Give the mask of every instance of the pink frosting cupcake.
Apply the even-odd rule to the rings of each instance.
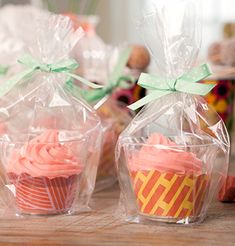
[[[128,161],[128,164],[134,192],[136,196],[137,203],[141,214],[156,219],[172,221],[189,217],[195,219],[200,216],[208,188],[209,178],[207,174],[203,173],[203,163],[194,153],[185,151],[178,147],[176,144],[160,134],[155,133],[149,137],[146,144],[145,144],[138,150],[132,153]]]
[[[14,149],[10,158],[7,168],[7,173],[10,180],[15,186],[15,192],[16,206],[19,211],[23,213],[36,214],[56,214],[68,212],[74,201],[78,186],[78,177],[82,170],[81,164],[78,158],[73,153],[68,143],[60,143],[59,138],[59,130],[51,129],[36,137],[18,149]]]
[[[144,168],[146,170],[153,170],[151,169],[157,170],[160,172],[173,172],[178,174],[182,174],[201,173],[202,171],[202,161],[198,159],[194,153],[184,151],[177,147],[176,143],[171,141],[167,138],[160,134],[154,132],[149,138],[144,146],[130,159],[129,164],[132,170],[140,170]],[[159,147],[155,146],[159,145]]]

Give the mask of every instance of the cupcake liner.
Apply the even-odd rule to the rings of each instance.
[[[208,188],[209,179],[207,174],[197,175],[197,176],[192,174],[184,175],[180,175],[172,173],[161,173],[155,170],[149,170],[145,171],[131,171],[131,175],[133,188],[135,193],[140,213],[148,216],[159,217],[184,218],[194,216],[199,216],[202,210],[202,208]]]
[[[73,175],[67,178],[61,177],[50,179],[46,177],[32,177],[27,174],[23,174],[19,176],[13,174],[9,174],[10,178],[15,186],[15,193],[16,206],[18,210],[22,213],[31,214],[46,214],[44,215],[66,213],[71,208],[77,191],[78,181],[78,175]]]

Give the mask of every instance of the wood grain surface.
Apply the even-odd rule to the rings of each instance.
[[[95,194],[91,204],[96,210],[78,215],[68,216],[36,217],[29,219],[0,220],[0,245],[60,245],[87,245],[104,246],[109,245],[122,246],[131,245],[135,246],[150,245],[156,246],[161,245],[218,245],[222,246],[227,245],[235,246],[235,204],[225,204],[217,202],[213,202],[208,214],[208,216],[203,224],[194,226],[168,225],[159,224],[155,225],[144,225],[128,223],[119,218],[115,212],[117,207],[119,192],[117,188],[101,193]]]

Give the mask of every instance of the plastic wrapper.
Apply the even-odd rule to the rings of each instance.
[[[94,188],[102,138],[102,131],[100,119],[92,108],[81,99],[77,99],[64,89],[65,83],[69,76],[51,67],[63,64],[62,69],[66,68],[69,61],[69,53],[82,35],[83,31],[79,29],[74,33],[69,18],[55,15],[38,15],[40,21],[35,29],[35,34],[36,43],[26,51],[32,55],[27,57],[29,61],[21,57],[21,62],[27,66],[35,66],[34,62],[39,62],[36,67],[37,71],[28,74],[23,80],[19,82],[1,98],[0,111],[0,122],[4,123],[5,133],[1,135],[0,143],[1,163],[4,175],[1,180],[1,212],[2,216],[21,215],[52,215],[77,212],[88,208],[89,201]],[[9,85],[9,81],[4,82]]]
[[[182,224],[188,224],[200,222],[205,218],[208,207],[211,200],[227,173],[230,143],[226,128],[222,120],[201,96],[175,90],[171,88],[172,84],[167,84],[173,81],[177,83],[178,78],[185,74],[190,74],[198,54],[200,41],[200,27],[196,13],[197,7],[194,1],[176,0],[178,1],[157,1],[156,5],[152,5],[151,11],[146,13],[139,26],[139,30],[156,61],[157,68],[156,72],[160,77],[162,82],[152,80],[150,87],[155,87],[155,83],[165,82],[172,92],[164,96],[159,97],[147,104],[136,116],[120,136],[117,143],[116,152],[118,175],[121,189],[120,210],[127,220],[139,223],[146,223],[155,221]],[[217,116],[212,119],[209,116],[213,114]],[[149,91],[149,95],[154,92]]]
[[[0,9],[0,39],[1,43],[0,52],[1,52],[0,65],[9,66],[16,65],[17,61],[16,59],[22,52],[27,46],[31,46],[35,41],[35,36],[31,34],[35,31],[35,25],[38,20],[34,17],[39,15],[48,14],[45,10],[39,9],[34,7],[30,5],[6,5]]]
[[[20,6],[10,5],[6,5],[0,9],[0,40],[1,44],[0,49],[0,86],[4,85],[4,81],[10,78],[15,74],[22,71],[22,66],[17,63],[17,59],[27,47],[31,45],[35,37],[35,36],[31,34],[35,31],[34,26],[35,28],[36,19],[32,17],[38,15],[42,15],[46,12],[28,5]],[[0,135],[4,134],[6,130],[5,122],[0,122]],[[6,103],[7,99],[11,104],[14,99],[10,97],[4,98],[4,102]],[[0,171],[1,177],[3,177],[3,171],[1,168]],[[0,97],[0,104],[2,100]]]
[[[103,125],[104,133],[103,144],[99,166],[97,176],[96,186],[96,190],[99,191],[110,187],[117,182],[117,177],[115,165],[115,149],[117,140],[122,131],[125,129],[132,119],[134,115],[129,109],[127,109],[125,104],[113,99],[113,94],[120,89],[117,85],[116,89],[115,87],[111,90],[109,94],[98,100],[92,103],[97,112],[101,119]],[[106,72],[107,74],[107,79],[104,84],[109,87],[112,77],[116,77],[114,75],[119,69],[120,77],[115,79],[120,79],[126,72],[125,68],[130,54],[127,54],[129,51],[127,47],[121,47],[119,48],[114,48],[112,52],[110,50],[108,55],[106,54],[107,63],[109,68]],[[123,62],[120,62],[123,58],[127,53],[126,57]],[[128,79],[129,77],[125,75],[124,79]],[[129,84],[131,87],[132,83]]]
[[[117,101],[112,99],[113,98],[109,98],[97,109],[97,113],[100,117],[102,122],[104,134],[103,138],[103,142],[100,160],[97,175],[96,186],[96,190],[99,191],[112,187],[117,181],[117,176],[115,164],[115,149],[117,140],[122,131],[125,129],[132,119],[133,115],[128,110],[124,110],[121,104]]]
[[[34,7],[30,5],[10,5],[6,5],[0,9],[0,44],[1,42],[0,51],[0,84],[3,84],[5,80],[11,77],[18,72],[22,71],[22,67],[18,62],[17,64],[17,59],[28,46],[32,46],[33,43],[35,43],[35,35],[31,35],[35,31],[35,27],[37,20],[35,16],[47,14],[49,13],[44,10],[40,9]]]
[[[100,160],[98,170],[96,184],[96,191],[100,191],[112,187],[117,181],[117,177],[115,165],[115,148],[117,140],[120,134],[130,122],[134,115],[124,104],[112,98],[112,96],[120,87],[121,82],[126,87],[132,86],[133,83],[126,81],[132,77],[125,75],[125,69],[131,50],[129,47],[123,47],[121,48],[114,48],[112,51],[107,49],[105,54],[106,58],[106,63],[109,64],[109,69],[105,69],[106,79],[101,83],[105,86],[100,91],[91,89],[85,92],[76,87],[76,81],[71,81],[67,84],[69,89],[76,96],[85,98],[96,111],[100,118],[102,123],[104,135]]]
[[[75,47],[73,51],[74,58],[79,61],[80,65],[77,72],[83,76],[91,81],[96,82],[101,84],[107,80],[107,72],[106,72],[108,68],[107,57],[106,58],[107,50],[106,52],[107,47],[103,40],[100,38],[96,32],[96,26],[99,22],[99,16],[77,16],[77,25],[81,24],[80,25],[85,31],[85,36],[81,39],[80,44]]]
[[[135,81],[131,87],[126,89],[122,88],[121,88],[117,90],[112,94],[112,98],[122,103],[126,109],[126,105],[129,105],[140,99],[146,95],[146,89],[145,89],[141,87],[137,84],[138,79],[141,73],[147,70],[150,63],[150,55],[146,47],[142,45],[130,45],[131,49],[131,54],[130,54],[125,72],[126,74],[130,74]]]

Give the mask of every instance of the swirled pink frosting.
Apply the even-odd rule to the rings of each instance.
[[[129,166],[132,171],[141,170],[156,170],[160,172],[173,172],[178,174],[193,173],[200,173],[202,170],[202,161],[196,157],[195,153],[187,152],[177,147],[176,143],[172,142],[167,138],[160,134],[154,132],[149,138],[146,145],[144,145],[139,151],[135,152],[129,160]],[[169,148],[166,147],[169,146]]]
[[[61,177],[68,177],[75,174],[79,174],[82,168],[81,167],[80,162],[66,143],[59,143],[59,131],[54,129],[50,129],[45,131],[44,133],[36,137],[27,143],[19,149],[14,150],[8,164],[7,169],[7,173],[14,173],[18,175],[25,173],[29,174],[33,177],[46,177],[50,178]]]

